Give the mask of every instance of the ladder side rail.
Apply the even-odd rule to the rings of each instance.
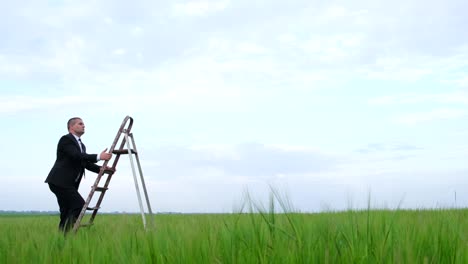
[[[120,138],[123,131],[130,131],[132,127],[133,123],[133,118],[129,117],[131,116],[126,116],[123,121],[112,144],[109,152],[112,153]],[[125,130],[125,125],[126,125],[128,121],[130,121],[127,128]],[[124,145],[124,142],[122,142],[121,146],[120,144],[120,148],[121,150]]]
[[[127,142],[127,146],[128,152],[129,157],[132,170],[133,177],[134,179],[135,187],[138,199],[140,210],[144,227],[146,230],[146,224],[145,213],[143,207],[142,201],[137,178],[136,176],[135,167],[132,156],[130,143],[128,139],[128,134],[126,133],[124,133],[125,138]]]
[[[100,194],[97,202],[96,203],[96,207],[100,207],[101,204],[104,196],[106,192],[106,190],[102,190]],[[93,210],[93,212],[90,218],[90,223],[94,223],[93,222],[98,210]],[[110,177],[112,176],[110,175],[109,175],[107,180],[105,181],[108,182]],[[106,186],[105,188],[107,188]]]
[[[114,161],[112,167],[111,167],[114,171],[110,174],[107,175],[107,178],[105,182],[103,187],[106,188],[108,188],[110,181],[112,177],[115,172],[115,167],[116,167],[118,160],[119,159],[114,159]],[[99,208],[103,200],[106,191],[102,191],[96,203],[96,206]],[[94,210],[92,214],[90,219],[90,223],[92,223],[97,213],[97,210]],[[120,156],[120,154],[118,154],[117,153],[116,158]],[[94,187],[98,187],[96,183]]]
[[[116,154],[116,158],[115,156],[113,164],[111,168],[115,170],[117,164],[120,158],[120,154]],[[126,139],[125,136],[124,136],[121,143],[119,149],[117,150],[123,150],[126,143]],[[114,148],[112,148],[111,153],[116,149]],[[121,133],[125,134],[125,130],[123,131]]]
[[[99,182],[102,177],[104,173],[104,169],[108,162],[109,161],[105,161],[104,164],[100,170],[93,185],[92,184],[91,190],[78,217],[74,225],[73,230],[76,233],[79,227],[89,205],[91,201],[95,191],[95,187],[99,184]]]
[[[113,153],[113,152],[119,141],[121,137],[122,133],[124,133],[124,131],[131,131],[131,129],[133,125],[133,118],[129,117],[131,116],[126,116],[123,121],[112,144],[110,148],[109,153]],[[120,155],[117,155],[116,158],[115,158],[111,168],[113,168],[115,170],[117,164],[120,157]],[[123,149],[123,148],[125,145],[125,137],[124,137],[120,145],[120,148],[118,149]],[[127,125],[127,122],[129,122],[127,128],[124,127]]]
[[[114,142],[111,147],[111,154],[114,149],[115,149],[115,145],[117,144],[120,139],[122,134],[125,135],[126,131],[125,129],[121,130],[119,130],[119,131]],[[117,165],[119,161],[121,155],[117,153],[112,163],[112,167],[111,168],[115,171]],[[101,193],[96,204],[97,206],[101,205],[105,192],[106,191],[102,192]],[[108,175],[108,176],[104,185],[105,189],[109,185],[112,175]],[[124,136],[120,145],[119,149],[123,149],[125,145],[126,138]],[[97,213],[96,209],[92,214],[90,219],[90,223],[92,223]],[[104,165],[103,163],[103,167],[104,169],[108,161],[105,161]],[[94,186],[97,187],[97,186],[99,182],[97,181]],[[123,123],[121,129],[123,129],[122,128],[125,123]]]
[[[139,158],[139,153],[137,149],[133,135],[133,133],[131,133],[130,136],[133,146],[134,149],[136,153],[135,156],[139,172],[140,176],[141,182],[143,189],[147,205],[148,211],[150,215],[150,219],[152,227],[154,225],[153,220],[153,213],[151,207],[147,190],[145,182],[141,165]]]

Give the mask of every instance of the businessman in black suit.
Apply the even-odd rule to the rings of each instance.
[[[99,154],[87,154],[85,145],[81,141],[81,137],[85,131],[85,126],[81,118],[75,117],[67,121],[68,134],[61,137],[58,143],[57,150],[57,158],[49,174],[45,181],[49,186],[50,190],[56,195],[60,210],[60,217],[59,230],[67,233],[73,225],[78,217],[85,203],[78,191],[79,186],[84,173],[85,169],[98,173],[102,167],[96,164],[99,160],[110,160],[112,156],[111,152],[106,154],[107,148]]]

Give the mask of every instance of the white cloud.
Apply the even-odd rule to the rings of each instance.
[[[17,62],[13,59],[6,58],[6,56],[1,54],[0,55],[0,75],[3,74],[8,76],[17,75],[25,75],[29,73],[30,72],[27,65],[20,63]]]
[[[84,68],[78,68],[74,75],[67,70],[65,76],[71,75],[64,79],[68,89],[76,91],[74,96],[8,96],[0,97],[0,113],[14,113],[35,110],[50,110],[60,106],[67,107],[74,105],[87,105],[87,110],[100,109],[103,104],[112,108],[118,107],[140,111],[150,108],[154,110],[158,109],[162,111],[192,108],[192,112],[215,109],[219,112],[228,111],[246,110],[244,101],[247,90],[234,87],[226,83],[216,68],[216,64],[196,60],[184,65],[169,65],[163,70],[146,71],[124,70],[113,72],[93,72]],[[108,87],[112,87],[113,91],[109,93]],[[57,63],[53,63],[53,67],[58,67]]]
[[[436,109],[428,112],[412,113],[401,116],[396,119],[396,122],[405,124],[412,125],[423,122],[438,120],[453,119],[464,117],[468,116],[468,111],[463,109]]]
[[[342,6],[332,6],[328,8],[327,8],[323,15],[324,17],[331,18],[336,18],[343,17],[349,14],[349,12]]]
[[[460,87],[468,90],[468,74],[464,75],[466,76],[461,76],[452,81],[453,82]]]
[[[423,94],[415,93],[396,95],[383,96],[370,99],[368,104],[375,105],[387,105],[410,104],[427,103],[450,104],[460,103],[463,104],[468,104],[468,93],[464,92],[450,92],[452,93],[429,94]]]
[[[240,43],[238,47],[239,51],[244,54],[262,54],[266,52],[267,52],[267,50],[266,48],[254,43]]]
[[[85,19],[88,19],[101,16],[100,9],[95,1],[75,2],[70,1],[63,4],[51,5],[45,5],[38,2],[32,2],[27,5],[20,5],[15,11],[24,19],[34,24],[35,27],[44,26],[55,29],[64,29],[73,22]],[[108,21],[106,17],[106,22]]]
[[[213,170],[221,172],[228,176],[246,176],[255,179],[262,179],[274,177],[279,174],[288,175],[301,174],[326,170],[330,169],[336,162],[336,157],[313,150],[299,146],[270,146],[258,143],[252,143],[229,146],[204,146],[182,147],[171,146],[161,148],[147,155],[152,156],[158,162],[157,171],[153,174],[179,177],[193,174],[188,172],[193,170],[200,171]]]
[[[80,36],[74,35],[70,35],[62,42],[51,40],[47,49],[52,52],[45,54],[35,54],[31,55],[27,54],[8,54],[0,55],[0,74],[12,74],[24,76],[35,76],[38,74],[60,74],[61,76],[69,74],[70,76],[78,74],[83,70],[84,63],[87,58],[85,55],[88,53],[89,46],[85,39]]]
[[[113,102],[113,98],[109,97],[93,98],[86,96],[77,96],[49,97],[42,97],[20,96],[5,96],[0,98],[0,113],[14,113],[24,111],[37,110],[50,109],[54,109],[58,107],[62,107],[66,106],[75,105],[98,104],[109,103]]]
[[[408,82],[414,82],[426,78],[430,78],[443,83],[454,83],[459,82],[466,72],[464,69],[468,66],[468,51],[457,46],[452,49],[452,53],[446,56],[440,56],[429,54],[405,54],[389,56],[377,56],[373,64],[359,67],[356,71],[371,79],[386,80],[396,80]],[[396,51],[394,54],[398,54]]]
[[[393,154],[400,152],[406,152],[411,151],[422,150],[422,148],[410,144],[399,142],[393,142],[391,143],[373,143],[369,144],[363,148],[359,149],[357,152],[363,154],[381,152],[387,152]]]
[[[294,34],[286,33],[278,36],[277,39],[281,42],[287,44],[296,44],[297,42],[297,38]]]
[[[419,80],[424,77],[432,74],[437,68],[429,66],[430,65],[419,62],[419,66],[412,61],[411,62],[405,58],[398,57],[388,58],[382,57],[384,58],[376,58],[376,62],[372,66],[362,67],[357,71],[371,79],[386,80],[396,80],[408,82],[408,81],[413,82]],[[418,59],[416,59],[416,63],[418,63]]]
[[[109,25],[113,24],[113,19],[110,17],[105,17],[104,20],[105,23]]]
[[[176,15],[201,16],[211,13],[218,12],[223,10],[227,8],[230,2],[229,0],[224,0],[220,1],[216,0],[217,1],[193,1],[185,3],[179,3],[174,5],[174,12]]]
[[[121,48],[113,50],[112,54],[113,52],[113,54],[118,56],[123,55],[125,55],[127,53],[126,49]]]
[[[144,29],[141,27],[137,26],[133,28],[131,32],[132,34],[132,35],[136,36],[140,36],[144,33]]]

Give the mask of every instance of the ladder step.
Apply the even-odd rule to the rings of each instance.
[[[108,168],[104,170],[104,173],[110,174],[114,174],[115,173],[115,169],[111,168]]]
[[[113,152],[111,153],[116,154],[128,154],[128,149],[120,149],[118,150],[113,150]],[[134,149],[130,149],[130,152],[133,154],[137,154],[137,153]]]
[[[98,191],[103,192],[109,189],[106,187],[95,187],[95,191]]]
[[[86,211],[87,210],[92,211],[100,209],[100,207],[96,206],[94,207],[87,207]]]

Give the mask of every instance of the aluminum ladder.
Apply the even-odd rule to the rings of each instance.
[[[112,177],[116,171],[116,167],[121,155],[128,155],[129,157],[138,200],[144,228],[147,229],[146,214],[144,210],[135,168],[134,159],[136,160],[139,175],[146,202],[151,225],[153,225],[153,216],[141,166],[133,135],[131,131],[133,123],[133,118],[126,115],[120,127],[109,151],[111,153],[115,154],[115,158],[104,162],[100,170],[82,209],[80,214],[73,227],[73,232],[76,233],[80,227],[86,227],[92,225],[100,207]],[[89,221],[89,222],[83,224],[81,223],[87,211],[93,211]],[[95,206],[90,207],[89,205],[93,197],[96,192],[100,193]],[[103,186],[98,186],[105,175],[108,175]],[[113,160],[112,166],[108,166],[108,163]],[[116,148],[116,147],[120,141],[120,145],[118,149]]]

